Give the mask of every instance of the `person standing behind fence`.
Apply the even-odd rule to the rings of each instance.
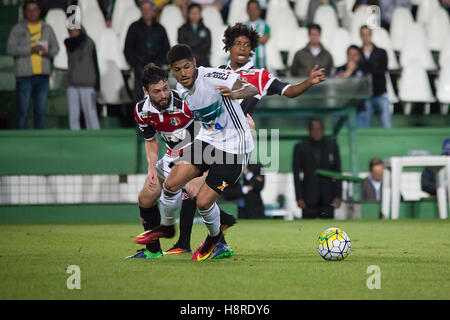
[[[43,129],[45,126],[45,117],[49,86],[49,77],[52,65],[51,59],[58,53],[59,49],[55,34],[51,26],[40,20],[40,8],[37,0],[28,0],[23,4],[24,21],[20,22],[13,27],[9,36],[7,44],[7,54],[14,57],[14,70],[16,78],[17,114],[17,125],[18,129],[26,129],[29,109],[31,99],[33,99],[34,129]]]
[[[98,91],[100,87],[99,76],[99,71],[96,50],[94,42],[86,33],[82,27],[69,29],[69,38],[65,39],[64,43],[67,49],[68,61],[68,71],[67,75],[68,83],[67,94],[69,113],[69,125],[71,130],[80,130],[80,112],[82,109],[87,129],[100,129],[96,105],[96,90]]]

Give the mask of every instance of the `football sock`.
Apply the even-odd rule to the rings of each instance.
[[[141,221],[143,225],[145,231],[152,229],[152,228],[160,225],[160,221],[161,219],[159,210],[157,205],[154,206],[149,208],[144,208],[139,206]],[[147,251],[148,250],[153,253],[157,252],[161,249],[159,239],[146,244]]]
[[[220,210],[216,202],[209,209],[205,210],[201,210],[198,208],[199,213],[208,230],[208,234],[213,237],[218,235],[220,232]]]
[[[180,226],[179,224],[180,231],[180,235],[177,244],[180,247],[186,249],[190,248],[190,240],[193,223],[194,215],[195,217],[196,206],[195,201],[188,197],[182,201],[182,206],[180,214]]]
[[[181,189],[175,192],[168,191],[163,185],[162,195],[160,198],[161,223],[161,225],[169,226],[170,225],[175,225],[176,215],[181,206],[182,198],[182,191]]]

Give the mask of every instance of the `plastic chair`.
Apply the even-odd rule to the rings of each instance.
[[[54,31],[59,46],[59,50],[58,54],[54,57],[53,62],[54,67],[58,69],[67,70],[68,68],[68,60],[66,48],[63,41],[69,37],[66,25],[66,14],[63,9],[51,9],[47,14],[46,18],[46,22],[51,26]]]
[[[141,13],[134,0],[121,0],[119,1],[115,1],[115,4],[113,9],[111,21],[113,30],[119,35],[123,29],[122,25],[124,24],[123,20],[126,14],[129,10],[138,11],[139,13],[139,18],[141,15]]]
[[[280,53],[277,48],[276,45],[275,41],[272,36],[266,43],[265,47],[266,51],[266,60],[267,68],[270,72],[274,72],[277,70],[281,70],[285,68]]]
[[[98,58],[100,60],[110,60],[114,61],[117,66],[120,70],[129,70],[130,66],[128,65],[124,56],[123,50],[120,49],[119,39],[113,30],[109,28],[105,28],[100,35],[100,39],[97,44]]]
[[[431,12],[429,21],[426,25],[427,43],[429,49],[435,51],[441,51],[443,44],[443,40],[450,32],[450,20],[447,11],[441,7],[437,7]]]
[[[450,35],[447,35],[445,39],[443,39],[443,46],[440,53],[439,58],[439,65],[442,67],[447,60],[450,60]]]
[[[400,63],[402,67],[405,67],[410,60],[417,59],[426,70],[435,70],[437,67],[434,61],[430,51],[427,46],[426,41],[425,32],[421,24],[415,23],[409,27],[404,36],[400,59]]]
[[[100,11],[94,10],[89,10],[82,13],[82,24],[86,30],[87,33],[92,39],[95,43],[98,43],[100,39],[100,34],[106,29],[106,25],[105,20],[103,15]]]
[[[232,26],[238,22],[242,22],[250,20],[249,19],[246,11],[247,5],[247,1],[231,1],[230,5],[229,10],[228,18],[227,19],[228,25]]]
[[[327,50],[329,51],[333,58],[333,62],[335,66],[341,66],[347,63],[347,50],[351,43],[351,38],[350,34],[345,28],[339,28],[334,32],[334,36]]]
[[[211,33],[219,28],[219,29],[223,29],[222,26],[224,25],[222,16],[221,15],[219,10],[214,6],[207,6],[209,7],[205,7],[202,11],[202,15],[203,21],[206,27],[210,29]]]
[[[165,6],[161,13],[160,18],[160,24],[163,25],[166,30],[170,45],[172,46],[177,44],[178,30],[184,23],[184,19],[180,9],[175,5],[170,4]]]
[[[400,66],[397,58],[392,47],[391,40],[388,33],[386,29],[382,28],[378,28],[380,29],[376,29],[372,30],[372,40],[375,45],[386,50],[388,58],[388,70],[395,70],[400,69]]]
[[[121,72],[115,62],[111,60],[99,60],[100,82],[100,93],[97,98],[98,103],[103,105],[110,104],[115,105],[128,103],[132,102],[126,90],[125,83]]]
[[[436,96],[441,104],[441,114],[446,115],[448,114],[448,110],[450,102],[450,58],[447,58],[446,62],[444,63],[440,72],[439,78],[437,82],[436,91]]]
[[[293,18],[297,22],[296,17],[294,13],[290,7],[288,1],[286,0],[272,0],[268,3],[266,11],[266,20],[268,24],[272,27],[274,24],[278,22],[278,23],[283,22],[282,18],[284,18],[288,16],[291,16],[288,18],[290,22]]]
[[[298,29],[298,25],[297,20],[291,9],[281,8],[276,9],[271,9],[277,11],[276,16],[277,16],[276,20],[268,23],[271,28],[271,37],[273,37],[276,43],[276,45],[279,51],[289,51],[292,46],[292,40],[295,36],[296,30]]]
[[[310,0],[296,0],[294,8],[294,11],[297,17],[300,21],[304,21],[306,20],[309,6]]]
[[[302,27],[297,29],[294,38],[293,44],[290,49],[288,55],[287,64],[289,68],[292,64],[296,52],[302,49],[307,45],[309,41],[308,32],[307,28]]]
[[[212,67],[218,67],[221,65],[226,65],[228,60],[228,53],[223,50],[224,45],[222,41],[222,39],[224,32],[227,27],[227,26],[223,25],[216,29],[216,32],[211,32],[211,51],[210,62]]]
[[[131,24],[140,19],[141,15],[140,10],[136,8],[136,9],[132,7],[128,7],[123,16],[121,20],[121,25],[120,27],[121,29],[119,33],[119,38],[120,50],[122,51],[124,50],[125,42],[128,31]],[[114,23],[113,21],[113,25],[114,27]]]
[[[80,6],[82,13],[84,13],[90,11],[99,11],[101,14],[101,11],[98,1],[86,0],[78,0],[78,6]],[[124,0],[120,0],[122,1]],[[118,2],[120,2],[119,0]]]
[[[421,2],[418,7],[416,17],[417,22],[426,25],[430,20],[432,18],[431,15],[435,9],[440,7],[439,0],[427,0],[425,1],[421,1]]]
[[[351,23],[351,27],[350,32],[352,44],[359,46],[363,45],[362,44],[360,34],[360,27],[367,24],[367,20],[369,16],[367,10],[368,6],[366,5],[362,5],[354,12],[352,18]]]
[[[401,51],[402,49],[404,34],[414,22],[413,17],[410,11],[406,8],[402,7],[399,7],[394,10],[392,17],[390,28],[391,43],[394,50]]]
[[[395,92],[389,72],[387,72],[385,73],[386,83],[386,87],[389,101],[391,102],[391,113],[393,112],[393,106],[392,104],[398,103],[399,101],[399,100]]]
[[[406,103],[404,111],[405,114],[410,114],[411,110],[411,104],[414,102],[425,102],[425,113],[428,114],[430,107],[430,103],[435,102],[435,99],[432,92],[427,73],[425,69],[418,60],[409,60],[408,62],[403,68],[399,85],[399,98]]]
[[[328,44],[330,45],[333,39],[336,37],[335,32],[339,27],[337,16],[335,10],[331,6],[327,5],[322,5],[317,8],[314,17],[313,22],[320,25],[322,29],[321,36],[322,41],[324,45]]]

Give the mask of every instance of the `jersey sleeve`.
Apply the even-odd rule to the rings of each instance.
[[[264,69],[262,69],[259,75],[259,84],[258,88],[261,96],[271,95],[275,95],[276,94],[281,95],[286,86],[290,84],[284,83],[279,80],[276,76],[272,74],[268,71]]]
[[[266,96],[267,95],[283,95],[284,92],[289,85],[290,87],[290,84],[285,82],[280,81],[278,78],[275,78],[271,83],[267,90]]]
[[[148,123],[142,116],[142,115],[139,111],[139,104],[137,104],[134,111],[135,119],[137,123],[139,132],[144,138],[145,140],[149,141],[153,140],[156,136],[156,130],[151,126]]]

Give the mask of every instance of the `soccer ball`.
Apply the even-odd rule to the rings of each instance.
[[[317,242],[317,249],[319,253],[325,260],[330,261],[340,261],[346,258],[350,252],[351,246],[351,241],[348,235],[342,230],[338,228],[333,227],[326,230],[318,237]]]

